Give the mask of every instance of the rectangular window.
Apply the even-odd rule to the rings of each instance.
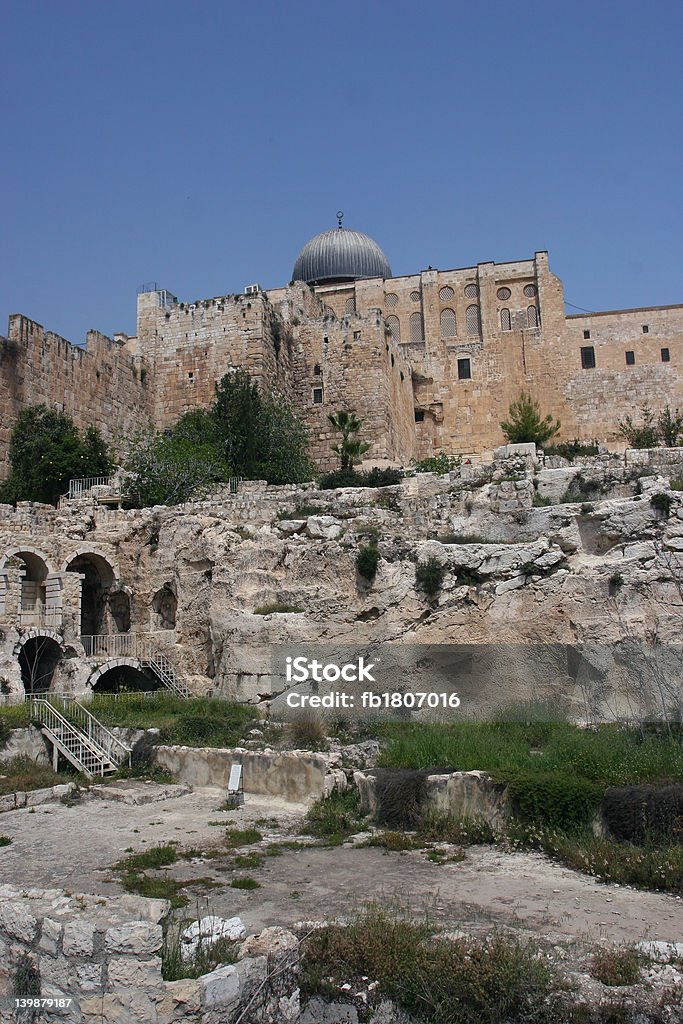
[[[361,332],[359,331],[354,331],[353,333],[353,337],[354,341],[359,341],[361,338]]]
[[[424,411],[415,409],[414,416],[415,422],[424,422]]]
[[[589,340],[591,335],[590,334],[590,330],[584,330],[583,332],[583,336],[585,340]]]
[[[661,358],[662,362],[670,362],[670,353],[668,348],[661,348]]]
[[[323,388],[313,388],[313,404],[323,404]]]
[[[626,351],[625,356],[626,354],[626,365],[630,366],[635,365],[635,353],[632,351]]]
[[[471,363],[469,358],[462,358],[457,360],[458,380],[464,380],[471,379]]]
[[[591,368],[595,368],[596,364],[594,347],[590,346],[581,348],[581,364],[583,369]]]
[[[642,333],[645,334],[649,333],[649,325],[642,325]]]

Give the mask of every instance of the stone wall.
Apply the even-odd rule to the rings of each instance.
[[[65,1024],[139,1024],[143,1021],[158,1024],[234,1024],[238,1019],[245,1024],[295,1024],[299,1016],[299,995],[296,981],[297,957],[295,936],[278,929],[279,935],[289,937],[289,949],[275,961],[269,954],[268,930],[244,943],[237,963],[223,966],[198,978],[167,982],[163,980],[161,954],[164,937],[163,926],[171,910],[168,902],[127,895],[112,898],[52,890],[22,889],[0,885],[0,1024],[27,1024],[32,1020],[61,1021]],[[11,1010],[18,982],[22,993],[60,1001],[62,1005],[35,1015]],[[278,976],[269,984],[269,974]]]

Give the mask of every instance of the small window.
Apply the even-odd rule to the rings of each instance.
[[[457,360],[458,380],[466,380],[471,379],[471,363],[469,358],[461,358]]]
[[[464,289],[464,293],[465,297],[470,298],[474,298],[478,297],[479,293],[478,285],[475,283],[471,283],[466,285]]]
[[[581,348],[581,364],[583,369],[595,368],[596,364],[595,357],[595,349],[591,346]]]
[[[441,301],[448,301],[454,297],[454,289],[450,286],[446,285],[440,289],[439,293],[439,297]]]
[[[328,336],[324,336],[323,339],[323,344],[328,344],[329,340]]]
[[[626,357],[626,365],[635,365],[635,355],[634,351],[626,351],[625,355]]]
[[[510,288],[506,287],[500,287],[497,292],[497,296],[499,300],[504,301],[508,300],[511,296],[511,292]]]
[[[392,368],[395,364],[395,359],[393,353],[391,356],[391,362]]]
[[[502,331],[511,331],[511,316],[509,308],[503,308],[500,312],[501,327]]]
[[[188,379],[190,382],[194,382],[194,375],[193,371],[189,371],[188,374]]]
[[[668,348],[661,348],[661,358],[662,362],[670,362],[670,353]]]
[[[584,330],[583,332],[583,336],[584,340],[590,340],[591,335],[590,330]]]
[[[645,334],[649,333],[649,325],[642,325],[642,333]]]
[[[414,416],[415,422],[423,422],[425,415],[423,410],[419,410],[415,409]]]
[[[323,404],[323,388],[313,388],[313,404]]]
[[[525,297],[532,297],[536,296],[537,292],[536,286],[532,284],[528,284],[523,288],[523,293]]]
[[[317,375],[321,375],[321,365],[319,364],[315,364],[314,369],[314,375],[319,376]]]
[[[538,308],[534,305],[530,305],[527,309],[527,324],[529,328],[538,328]]]
[[[410,293],[410,300],[414,302],[419,302],[421,297],[419,290],[412,290]]]
[[[394,293],[388,293],[386,296],[386,303],[387,307],[395,307],[398,303],[398,295]]]
[[[359,331],[354,331],[353,336],[354,341],[359,341],[361,338],[361,332]]]

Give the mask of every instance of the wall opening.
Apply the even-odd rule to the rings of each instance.
[[[58,643],[50,637],[42,636],[32,636],[21,647],[18,657],[22,681],[26,694],[37,694],[46,692],[50,689],[56,668],[63,656],[62,650]]]
[[[81,635],[88,636],[106,634],[110,631],[107,612],[109,607],[108,600],[109,592],[114,582],[114,570],[104,557],[95,553],[83,553],[73,558],[66,566],[67,571],[79,573],[82,577],[81,594]]]
[[[120,633],[125,633],[129,632],[131,624],[131,607],[129,595],[123,589],[110,594],[108,600],[109,610],[115,632]]]
[[[170,630],[175,629],[177,613],[177,597],[173,589],[170,584],[166,584],[155,594],[152,600],[152,627],[158,629],[166,629]]]
[[[92,688],[94,693],[116,693],[149,692],[162,688],[162,684],[152,673],[148,673],[141,669],[127,665],[119,665],[106,670],[101,674]]]

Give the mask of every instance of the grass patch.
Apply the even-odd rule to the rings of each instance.
[[[302,990],[308,995],[318,994],[330,997],[338,994],[341,983],[353,983],[368,976],[380,982],[375,998],[390,998],[425,1024],[497,1024],[505,1020],[538,1021],[547,1020],[547,1001],[557,983],[552,970],[537,954],[537,950],[532,944],[496,933],[485,939],[448,940],[435,938],[429,922],[416,920],[400,912],[384,909],[374,905],[346,925],[333,924],[318,930],[303,943]]]
[[[235,857],[233,863],[236,868],[243,869],[253,869],[260,868],[263,863],[263,857],[255,852],[250,854],[239,855]]]
[[[8,836],[3,834],[4,835],[0,835],[0,847],[5,847],[9,845],[13,842],[12,838]]]
[[[226,844],[232,848],[237,848],[258,843],[263,839],[262,833],[255,828],[237,829],[229,829],[226,829]]]
[[[422,847],[423,843],[416,837],[399,831],[384,831],[378,833],[358,844],[358,848],[381,848],[386,850],[399,852],[417,849]]]
[[[607,986],[625,986],[637,984],[640,980],[643,957],[633,947],[623,947],[619,948],[603,949],[597,951],[590,960],[588,970],[590,976]]]
[[[132,871],[121,874],[120,881],[124,890],[148,898],[168,900],[174,909],[188,905],[189,899],[182,894],[182,889],[191,883],[181,882],[168,877],[152,876],[142,873]]]
[[[255,608],[253,614],[258,615],[268,615],[278,613],[301,613],[305,610],[295,605],[283,602],[276,601],[264,604]]]
[[[305,822],[305,829],[307,833],[325,841],[331,845],[341,844],[346,838],[362,829],[363,823],[359,808],[359,796],[355,788],[342,791],[336,790],[331,794],[316,801],[308,811]]]
[[[244,876],[235,878],[231,881],[230,885],[232,888],[244,890],[252,890],[260,888],[260,883],[250,876]]]
[[[160,728],[157,743],[195,746],[230,747],[237,745],[243,734],[246,725],[255,718],[255,709],[250,706],[212,698],[194,698],[190,701],[164,693],[152,699],[132,695],[124,701],[113,699],[104,694],[95,696],[88,708],[104,725],[132,728]]]
[[[26,728],[31,724],[30,709],[28,702],[24,702],[14,705],[4,705],[0,706],[0,750],[4,747],[9,739],[11,731],[18,728]]]
[[[0,796],[16,792],[22,792],[51,787],[64,782],[64,777],[54,772],[50,766],[39,763],[26,756],[19,756],[0,762]]]
[[[497,838],[496,834],[489,823],[482,818],[468,817],[458,817],[436,812],[428,812],[424,817],[420,827],[420,836],[423,840],[433,842],[444,842],[460,846],[487,845],[495,843]]]
[[[148,869],[158,869],[176,863],[178,859],[178,854],[175,844],[167,843],[130,856],[119,861],[114,865],[114,869],[119,872],[138,871]]]
[[[187,978],[196,979],[222,965],[236,963],[240,942],[221,939],[212,944],[200,941],[192,957],[184,956],[180,937],[183,925],[176,925],[168,929],[161,952],[162,976],[165,981],[175,981]]]

